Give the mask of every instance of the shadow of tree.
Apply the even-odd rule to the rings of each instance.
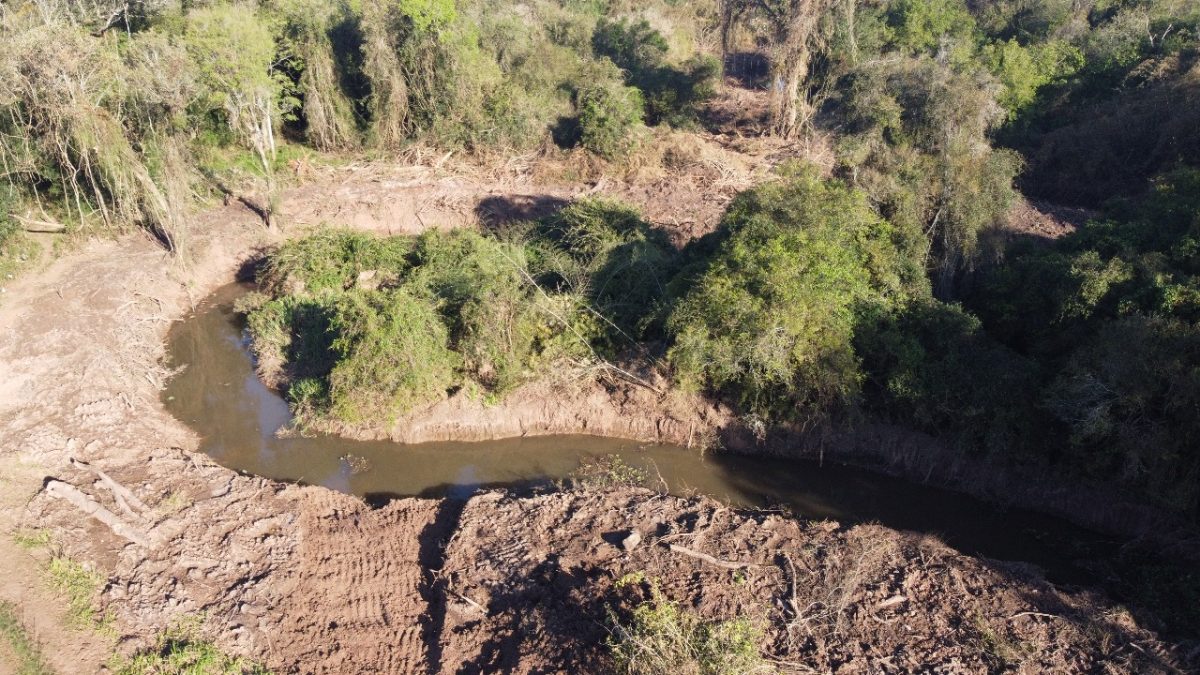
[[[475,208],[476,215],[485,228],[494,231],[501,229],[508,224],[541,219],[557,212],[569,204],[569,200],[559,196],[544,194],[509,194],[489,196],[481,200]]]

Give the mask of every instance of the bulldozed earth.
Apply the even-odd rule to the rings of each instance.
[[[745,616],[759,628],[768,667],[784,672],[1179,672],[1195,666],[1198,654],[1160,639],[1147,622],[1094,590],[1052,585],[1032,566],[964,556],[932,537],[874,526],[800,521],[782,512],[733,510],[711,499],[674,497],[639,488],[586,489],[527,496],[488,491],[464,500],[402,498],[374,504],[323,488],[281,483],[228,470],[196,451],[200,439],[165,411],[158,396],[170,374],[162,364],[168,327],[271,244],[324,220],[392,234],[465,225],[544,207],[588,189],[572,186],[546,188],[522,178],[475,179],[428,167],[350,168],[323,172],[284,199],[285,232],[265,230],[257,219],[235,205],[202,215],[187,263],[171,258],[145,236],[90,242],[6,288],[0,310],[0,524],[7,534],[0,542],[0,599],[19,607],[19,617],[58,673],[102,672],[113,653],[128,654],[153,646],[158,635],[182,620],[197,620],[202,634],[228,653],[255,659],[278,673],[608,672],[611,622],[656,587],[681,607],[711,620]],[[717,190],[700,178],[646,184],[617,193],[639,204],[691,204],[695,222],[670,224],[683,239],[713,226],[738,179]],[[66,600],[46,583],[46,568],[55,557],[75,561],[102,579],[91,602],[104,630],[70,627],[64,620]],[[0,668],[12,657],[0,650]]]

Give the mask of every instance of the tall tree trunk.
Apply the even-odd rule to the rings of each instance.
[[[777,19],[777,36],[772,78],[772,125],[773,133],[785,138],[794,138],[804,129],[811,117],[811,108],[804,85],[808,76],[813,42],[822,13],[830,6],[832,0],[792,0],[786,15]]]

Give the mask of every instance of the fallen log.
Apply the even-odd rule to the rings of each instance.
[[[153,548],[158,544],[151,536],[128,524],[115,514],[75,487],[62,481],[52,479],[47,481],[44,489],[48,495],[65,501],[74,506],[87,515],[107,526],[115,534],[145,548]]]
[[[66,231],[66,225],[57,222],[28,218],[20,215],[12,214],[13,218],[18,221],[24,231],[32,233],[61,233]]]
[[[136,520],[145,520],[145,514],[151,509],[130,490],[112,478],[102,470],[90,464],[74,458],[70,458],[71,464],[77,467],[91,472],[96,475],[102,484],[109,489],[118,505],[128,515]]]

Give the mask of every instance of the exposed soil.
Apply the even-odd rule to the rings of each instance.
[[[711,443],[713,431],[731,423],[733,417],[729,409],[707,402],[701,397],[670,390],[660,376],[647,373],[652,380],[643,386],[620,375],[582,371],[578,373],[562,373],[559,380],[534,382],[508,394],[500,405],[489,405],[479,397],[463,392],[401,418],[389,428],[331,426],[330,430],[345,436],[366,440],[392,440],[404,443],[440,441],[474,441],[535,435],[539,436],[582,433],[635,440],[650,443],[703,447]]]
[[[604,619],[615,579],[636,570],[659,582],[670,597],[712,618],[744,612],[762,621],[769,652],[785,672],[978,672],[1007,668],[1028,672],[1169,672],[1186,660],[1101,596],[1051,587],[1035,571],[964,557],[933,541],[878,528],[799,523],[778,514],[734,512],[712,501],[670,498],[643,491],[565,493],[519,499],[492,492],[463,502],[401,498],[377,510],[348,495],[239,475],[194,452],[199,439],[164,411],[157,397],[167,374],[161,364],[168,325],[283,233],[267,233],[253,215],[233,206],[201,216],[188,265],[173,260],[145,236],[91,242],[10,286],[0,309],[0,530],[47,528],[63,554],[98,569],[108,580],[98,600],[117,634],[114,648],[123,653],[152,644],[156,634],[184,615],[203,616],[203,630],[225,650],[264,661],[279,672],[604,672]],[[567,197],[589,187],[542,189],[518,174],[492,184],[452,175],[444,168],[347,168],[320,173],[284,198],[283,213],[290,237],[306,223],[331,220],[379,231],[406,232],[476,222],[491,204]],[[0,598],[18,603],[60,672],[98,672],[114,645],[102,635],[62,628],[62,604],[44,589],[40,567],[47,553],[28,554],[7,537],[0,539]],[[629,554],[613,545],[614,533],[637,528],[646,539]],[[669,547],[673,545],[717,559],[749,564],[742,575]],[[63,485],[77,488],[99,519],[60,497]],[[657,201],[662,195],[637,183],[614,190],[636,201],[640,190]],[[554,424],[570,425],[590,418],[553,414]]]

